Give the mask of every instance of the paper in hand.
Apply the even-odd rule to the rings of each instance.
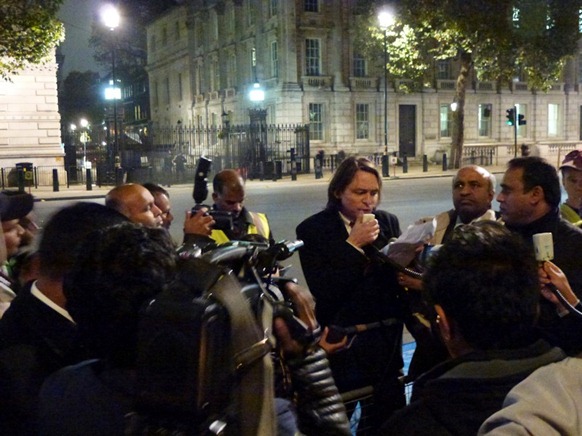
[[[420,249],[434,234],[436,223],[434,219],[423,222],[418,222],[409,226],[397,240],[385,246],[381,251],[392,260],[401,266],[406,267],[414,260]]]

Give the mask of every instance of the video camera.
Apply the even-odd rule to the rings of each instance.
[[[193,198],[195,202],[195,206],[191,209],[193,214],[197,213],[203,207],[207,209],[210,216],[212,216],[215,221],[213,228],[217,230],[229,231],[233,229],[233,213],[226,211],[213,210],[211,206],[205,205],[202,203],[207,199],[208,193],[208,175],[210,171],[212,162],[211,159],[201,156],[198,161],[195,175],[193,193]]]
[[[185,434],[215,434],[207,429],[228,426],[230,434],[241,434],[237,416],[232,414],[234,409],[249,407],[246,402],[233,404],[236,389],[250,390],[255,396],[261,394],[261,389],[241,382],[241,377],[260,366],[263,359],[270,360],[271,345],[267,333],[271,328],[272,318],[276,316],[284,318],[293,338],[304,345],[314,344],[320,332],[311,332],[301,320],[294,316],[293,304],[279,285],[292,279],[273,277],[277,262],[288,258],[304,244],[301,240],[279,242],[271,246],[267,243],[248,241],[234,241],[220,245],[206,252],[181,256],[176,278],[169,288],[149,303],[141,315],[137,376],[140,388],[137,403],[137,413],[150,429],[179,429]],[[240,348],[241,336],[255,335],[250,344]],[[246,319],[247,326],[241,327],[240,319]]]

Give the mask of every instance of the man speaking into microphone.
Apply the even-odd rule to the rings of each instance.
[[[389,239],[401,235],[397,216],[377,209],[381,196],[382,181],[378,172],[371,162],[364,158],[349,157],[339,165],[328,187],[328,201],[324,210],[304,220],[296,229],[297,238],[304,242],[304,247],[299,251],[302,268],[308,285],[316,299],[316,315],[322,326],[350,327],[361,324],[371,324],[377,326],[358,334],[353,340],[350,347],[331,355],[330,360],[333,376],[341,393],[368,386],[374,386],[374,410],[363,409],[363,413],[371,412],[371,422],[376,423],[405,404],[404,389],[398,378],[403,367],[402,350],[403,309],[399,296],[401,289],[397,284],[395,270],[374,260],[377,249],[387,244]]]

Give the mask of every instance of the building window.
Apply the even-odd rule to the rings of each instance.
[[[436,65],[437,69],[437,79],[440,80],[449,80],[450,78],[450,61],[448,60],[439,60]]]
[[[356,77],[366,77],[367,75],[366,63],[365,59],[362,55],[358,54],[354,54],[353,63],[353,76]]]
[[[277,41],[273,41],[271,44],[271,61],[272,77],[277,78],[279,77],[279,72],[278,51],[278,45]]]
[[[162,39],[161,43],[164,48],[166,46],[168,41],[167,40],[167,28],[165,27],[163,27],[161,31],[161,39]]]
[[[227,65],[227,78],[226,76],[227,84],[227,88],[232,88],[235,86],[236,70],[236,58],[235,56],[232,52],[231,54],[228,58]]]
[[[304,3],[304,8],[306,12],[319,12],[319,4],[318,0],[305,0]]]
[[[306,76],[320,76],[320,43],[319,39],[306,39]]]
[[[518,115],[523,115],[525,120],[527,121],[527,105],[525,104],[517,104],[515,105],[516,111],[516,117],[519,118]],[[527,135],[527,124],[523,125],[518,124],[517,127],[517,136],[520,137],[526,137]]]
[[[310,128],[309,132],[310,140],[323,140],[323,104],[317,103],[309,103],[309,114]]]
[[[277,15],[278,11],[278,0],[270,0],[269,5],[269,16],[272,17]]]
[[[520,20],[520,9],[516,7],[513,7],[512,14],[512,21],[513,25],[515,28],[519,28]]]
[[[159,105],[159,100],[158,83],[156,79],[152,84],[152,94],[153,106],[156,107]]]
[[[440,104],[440,138],[447,137],[452,137],[452,121],[453,115],[449,104]]]
[[[257,61],[256,54],[256,48],[252,47],[250,51],[250,70],[251,80],[256,81],[257,81],[256,68]]]
[[[164,104],[168,105],[169,103],[170,105],[170,82],[169,77],[166,77],[164,81]]]
[[[202,94],[201,79],[202,81],[201,74],[201,68],[200,64],[195,65],[194,76],[194,84],[196,96]]]
[[[479,137],[491,137],[491,122],[492,104],[479,104],[478,111],[478,119]]]
[[[558,132],[559,110],[559,104],[548,104],[548,137],[554,137],[558,136]]]
[[[214,91],[218,91],[220,88],[220,69],[219,64],[217,59],[212,60],[211,73],[211,90]]]
[[[234,35],[235,29],[235,9],[233,5],[229,4],[228,6],[227,4],[228,10],[227,14],[225,14],[226,20],[226,32],[230,40],[231,39],[232,39]]]
[[[180,72],[178,75],[178,97],[180,102],[183,98],[183,94],[182,79],[182,75]]]
[[[218,41],[219,35],[219,27],[218,16],[216,12],[217,11],[212,11],[211,15],[212,31],[212,37],[213,41]]]
[[[356,139],[369,139],[369,104],[356,104]]]
[[[255,19],[255,14],[253,4],[253,0],[247,0],[246,5],[247,25],[250,26],[254,25]]]

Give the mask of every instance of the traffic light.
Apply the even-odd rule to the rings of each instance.
[[[513,108],[506,110],[506,119],[507,117],[506,125],[513,126],[515,125],[515,109]]]
[[[525,116],[522,114],[518,114],[518,125],[526,125],[527,121],[526,123]]]

